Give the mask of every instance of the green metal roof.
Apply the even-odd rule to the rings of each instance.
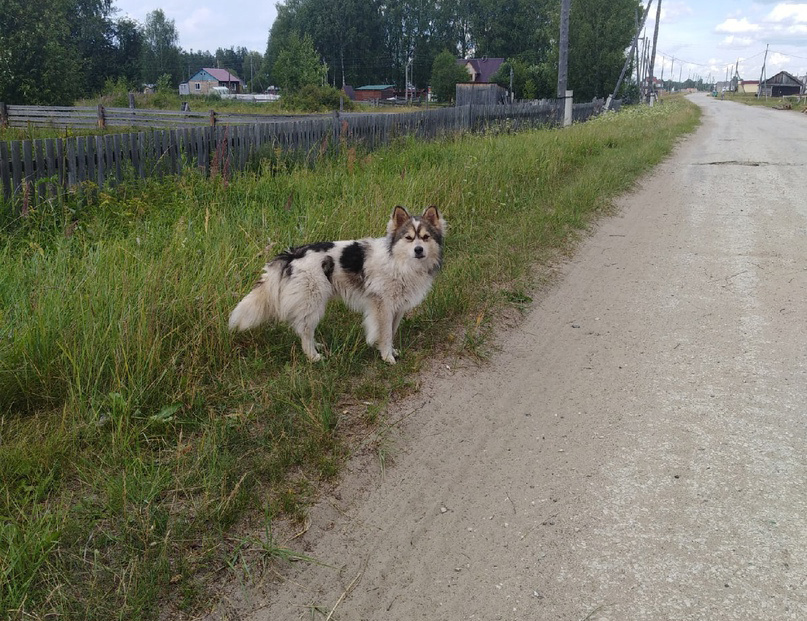
[[[353,90],[384,90],[394,88],[394,85],[369,85],[356,88]]]

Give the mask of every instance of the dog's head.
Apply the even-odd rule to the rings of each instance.
[[[387,227],[387,232],[390,243],[390,253],[398,260],[412,259],[423,263],[423,267],[430,271],[434,271],[440,268],[443,242],[446,229],[446,224],[435,206],[427,207],[421,216],[411,216],[404,207],[396,206]]]

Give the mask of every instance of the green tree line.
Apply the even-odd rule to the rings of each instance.
[[[411,69],[411,82],[420,89],[430,85],[436,68],[441,86],[463,77],[445,65],[446,52],[455,57],[501,57],[507,60],[495,80],[504,86],[513,86],[517,98],[553,97],[556,89],[560,0],[280,0],[277,17],[269,30],[265,54],[238,47],[208,51],[181,50],[175,24],[159,9],[149,13],[144,23],[117,17],[113,0],[0,0],[0,102],[35,104],[71,104],[75,99],[100,93],[109,81],[135,88],[160,81],[175,86],[203,67],[225,67],[249,83],[254,92],[298,78],[289,74],[289,66],[298,65],[302,54],[310,65],[311,49],[320,64],[304,73],[333,86],[387,83],[403,88],[407,69]],[[616,82],[641,11],[641,0],[572,0],[568,86],[579,100],[610,94]]]
[[[278,82],[274,70],[276,61],[294,38],[309,37],[327,69],[327,82],[338,88],[348,84],[356,86],[382,82],[404,87],[407,65],[411,66],[411,82],[420,89],[433,83],[433,71],[438,70],[441,84],[451,72],[442,58],[434,65],[441,53],[446,52],[455,57],[500,57],[508,60],[495,80],[509,87],[512,68],[514,90],[517,98],[553,97],[556,91],[560,0],[286,0],[278,5],[278,16],[270,30],[261,77],[265,83]],[[570,24],[570,58],[568,83],[580,100],[610,94],[615,85],[642,10],[641,0],[573,0]]]
[[[178,43],[179,38],[174,21],[166,18],[161,9],[150,12],[142,24],[126,17],[116,18],[113,0],[0,0],[0,101],[14,104],[69,105],[79,98],[101,93],[110,81],[137,91],[145,84],[167,83],[174,87],[204,67],[224,67],[246,80],[260,71],[264,56],[243,47],[206,51],[182,50]]]

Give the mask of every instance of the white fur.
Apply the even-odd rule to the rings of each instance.
[[[352,309],[362,313],[367,344],[377,346],[385,362],[394,364],[398,352],[393,349],[393,339],[404,313],[418,305],[426,297],[441,263],[441,244],[430,233],[437,233],[440,240],[445,233],[445,222],[434,207],[429,207],[421,217],[412,217],[402,207],[396,207],[387,228],[387,237],[335,242],[326,250],[308,250],[302,257],[290,259],[280,255],[266,265],[258,284],[233,310],[229,319],[229,329],[238,331],[251,329],[269,320],[286,321],[299,336],[304,353],[314,362],[320,359],[319,346],[314,339],[314,330],[324,315],[327,303],[333,296],[339,296]],[[358,243],[363,250],[363,269],[360,274],[351,270],[350,262],[343,266],[340,261],[348,248]]]

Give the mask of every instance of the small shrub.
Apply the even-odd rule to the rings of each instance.
[[[343,108],[350,111],[354,108],[353,103],[342,91],[330,86],[323,86],[307,85],[293,93],[283,96],[282,102],[284,109],[308,112],[319,112],[336,110],[340,108],[340,97],[343,102]]]

